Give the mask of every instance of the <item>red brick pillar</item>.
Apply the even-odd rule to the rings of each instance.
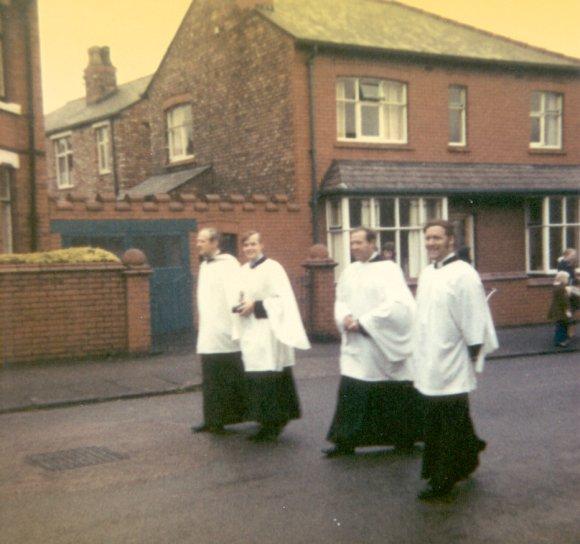
[[[307,327],[309,335],[313,338],[321,340],[335,339],[339,336],[334,319],[335,282],[334,275],[334,269],[338,264],[330,258],[326,245],[316,244],[310,250],[308,259],[302,266],[307,270],[308,282],[308,312]]]
[[[148,352],[151,347],[151,322],[150,299],[150,277],[152,270],[148,265],[144,253],[136,249],[129,249],[123,256],[122,260],[126,267],[124,274],[126,279],[127,347],[128,353],[141,353]]]

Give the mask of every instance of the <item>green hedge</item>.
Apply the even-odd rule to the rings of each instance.
[[[74,248],[62,249],[44,252],[16,254],[6,254],[0,255],[0,264],[32,264],[36,265],[51,264],[76,264],[101,262],[120,263],[120,259],[112,253],[99,248],[85,247],[76,247]]]

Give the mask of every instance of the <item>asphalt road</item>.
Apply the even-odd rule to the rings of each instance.
[[[200,418],[201,395],[193,393],[44,411],[0,415],[0,540],[3,544],[166,543],[224,544],[299,543],[365,544],[370,543],[570,544],[580,542],[578,475],[580,468],[578,385],[580,374],[578,354],[495,361],[490,365],[471,400],[477,431],[489,443],[476,476],[458,487],[451,501],[424,505],[414,498],[423,485],[419,479],[420,453],[402,458],[387,450],[364,450],[354,458],[324,459],[319,452],[333,412],[338,376],[315,376],[298,379],[304,414],[302,420],[291,423],[277,445],[255,444],[245,440],[254,427],[245,424],[226,436],[190,435],[189,426]],[[92,466],[51,471],[31,463],[40,454],[96,446],[124,457]]]

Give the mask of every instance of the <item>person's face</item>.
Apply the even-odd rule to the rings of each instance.
[[[350,245],[351,253],[355,260],[362,262],[368,261],[372,255],[375,249],[375,246],[367,241],[366,237],[366,233],[363,231],[352,232],[350,239]]]
[[[196,244],[198,251],[199,255],[203,257],[209,257],[214,255],[218,248],[218,240],[211,240],[207,232],[203,230],[198,233]]]
[[[258,233],[252,235],[246,240],[243,243],[242,249],[245,257],[249,261],[257,259],[263,252],[263,246]]]
[[[428,257],[431,261],[439,261],[453,251],[453,244],[454,240],[452,236],[447,235],[444,228],[440,226],[430,226],[425,232],[425,246],[427,251]]]

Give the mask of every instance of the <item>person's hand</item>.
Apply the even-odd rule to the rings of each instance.
[[[344,318],[343,323],[344,328],[348,332],[357,332],[360,330],[358,320],[357,320],[351,315],[349,315]]]
[[[255,305],[253,301],[244,301],[241,305],[239,312],[239,313],[242,317],[246,317],[250,315],[254,312],[254,309]]]

